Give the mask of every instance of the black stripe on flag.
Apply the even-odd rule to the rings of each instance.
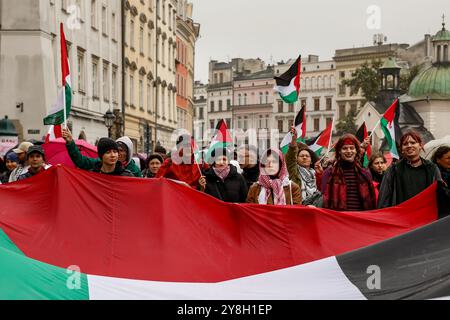
[[[301,58],[301,56],[299,56],[295,63],[291,66],[287,72],[278,77],[274,77],[278,86],[282,86],[285,87],[289,86],[293,78],[297,76],[299,71],[298,68]]]
[[[450,296],[450,216],[421,228],[389,240],[336,257],[341,268],[347,277],[363,294],[366,298],[383,300],[400,299],[430,299]],[[375,275],[379,266],[379,288],[376,287]]]

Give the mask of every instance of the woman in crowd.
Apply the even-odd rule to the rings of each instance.
[[[385,157],[380,153],[376,154],[373,154],[370,159],[369,162],[369,169],[371,173],[373,181],[374,181],[375,185],[377,188],[379,190],[384,174],[387,169],[387,161]]]
[[[450,215],[450,146],[442,146],[437,149],[432,158],[433,163],[437,165],[440,171],[442,178],[442,183],[440,183],[438,190],[439,217],[440,218]]]
[[[289,180],[287,169],[284,157],[280,150],[270,149],[263,154],[260,163],[260,175],[257,183],[253,184],[249,191],[247,199],[247,203],[265,204],[284,205],[301,205],[302,200],[300,187],[295,183]]]
[[[6,154],[5,159],[6,170],[0,177],[0,181],[3,185],[4,184],[8,183],[9,181],[10,176],[13,170],[17,168],[19,164],[19,158],[17,154],[13,152],[8,152],[10,153]]]
[[[360,157],[361,157],[360,143],[354,135],[350,134],[346,134],[340,138],[335,147],[335,162],[333,166],[325,170],[323,174],[322,185],[323,203],[323,207],[339,211],[356,211],[371,210],[376,208],[376,195],[371,176],[369,171],[361,167]]]
[[[426,189],[436,181],[441,181],[441,175],[437,166],[430,161],[424,159],[419,155],[423,148],[423,143],[421,138],[415,131],[410,131],[402,136],[400,142],[400,151],[403,158],[391,166],[386,172],[381,185],[378,203],[378,208],[384,208],[398,205],[414,197]]]
[[[158,172],[164,161],[163,157],[158,153],[154,153],[154,154],[149,155],[145,163],[145,168],[142,172],[143,177],[146,178],[155,178]]]
[[[242,170],[242,174],[246,181],[248,189],[249,188],[258,180],[260,172],[258,157],[258,152],[256,147],[249,145],[242,145],[238,150],[237,154],[237,158],[241,169]]]
[[[237,168],[233,165],[230,164],[231,156],[229,151],[225,148],[217,148],[212,151],[211,156],[212,166],[206,170],[204,175],[200,180],[200,190],[224,202],[237,203],[245,203],[247,196],[248,189],[247,188],[246,182],[243,176],[237,172]]]
[[[322,197],[321,193],[318,189],[317,183],[317,179],[322,177],[318,175],[314,167],[320,166],[319,159],[317,155],[304,144],[297,143],[297,133],[294,127],[291,129],[292,139],[286,157],[286,163],[289,175],[292,181],[301,187],[302,201],[302,205],[312,205],[318,207],[322,207]],[[321,170],[317,171],[321,174]]]

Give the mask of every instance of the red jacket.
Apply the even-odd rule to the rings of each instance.
[[[208,169],[208,165],[204,164],[204,165],[194,163],[194,164],[179,164],[174,163],[170,158],[166,159],[156,175],[156,178],[160,178],[162,177],[176,180],[181,181],[186,183],[193,188],[196,189],[199,187],[199,180],[201,176],[200,170],[202,169],[204,170]]]

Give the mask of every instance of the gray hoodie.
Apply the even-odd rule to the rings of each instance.
[[[127,160],[126,165],[127,165],[131,162],[134,149],[133,147],[133,143],[129,137],[125,136],[116,140],[117,144],[118,143],[120,142],[126,145],[128,149],[127,156]]]

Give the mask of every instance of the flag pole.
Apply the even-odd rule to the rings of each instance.
[[[61,49],[61,64],[62,84],[63,88],[62,89],[64,94],[63,105],[64,123],[64,127],[66,131],[67,129],[67,113],[66,106],[65,87],[66,83],[64,82],[66,81],[64,73],[64,64],[67,62],[63,60],[63,52],[67,52],[67,46],[66,48],[64,29],[64,25],[61,21],[60,25],[60,29]]]
[[[370,136],[369,134],[368,138],[371,138],[375,131],[381,123],[381,117],[380,119],[372,130]]]
[[[327,151],[324,155],[319,161],[319,162],[323,162],[321,161],[329,154],[331,146],[333,130],[335,121],[335,117],[333,117],[331,130],[329,144],[327,150]]]

